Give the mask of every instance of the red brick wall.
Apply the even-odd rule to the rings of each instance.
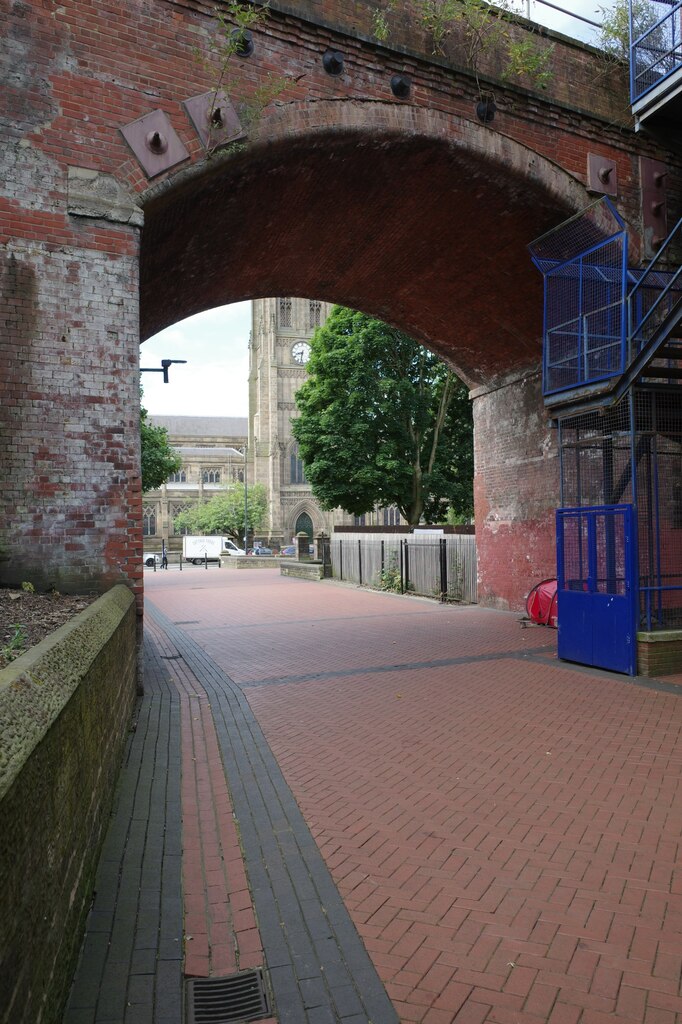
[[[432,56],[423,34],[400,15],[388,47],[371,40],[371,5],[340,2],[275,4],[251,58],[234,63],[228,93],[238,108],[270,74],[287,76],[287,88],[255,124],[243,152],[207,159],[182,102],[208,89],[215,80],[196,59],[214,28],[209,3],[48,2],[15,0],[1,57],[7,121],[0,142],[0,312],[5,328],[0,339],[0,439],[4,454],[0,525],[0,579],[72,590],[103,588],[119,578],[141,587],[137,430],[138,308],[143,337],[206,306],[269,294],[300,294],[347,303],[392,321],[432,345],[474,386],[487,386],[537,363],[541,327],[540,280],[527,261],[526,242],[590,200],[584,188],[588,151],[606,154],[617,162],[620,208],[634,226],[639,216],[639,153],[671,159],[650,140],[623,127],[626,85],[584,48],[556,41],[554,82],[544,95],[502,83],[491,63],[498,114],[489,127],[475,120],[477,90],[473,77]],[[190,154],[184,163],[149,181],[120,134],[119,128],[161,107]],[[546,518],[534,512],[538,489],[553,502],[555,472],[540,487],[538,466],[521,481],[512,532],[520,561]],[[477,441],[479,490],[486,523],[503,488],[484,481],[508,449],[493,416]],[[70,193],[69,169],[99,172],[94,189],[103,204],[86,215]],[[479,534],[490,593],[506,603],[515,587],[494,568],[493,543],[501,528],[490,525],[490,571],[485,537]],[[322,69],[321,56],[330,45],[345,53],[345,74],[333,79]],[[403,70],[414,80],[409,101],[393,98],[389,77]],[[456,63],[462,56],[455,39],[449,56]]]

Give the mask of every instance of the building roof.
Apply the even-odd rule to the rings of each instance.
[[[232,447],[219,446],[203,447],[194,447],[179,445],[173,445],[174,450],[183,456],[195,456],[200,458],[207,457],[205,458],[220,456],[243,460],[243,453]]]
[[[230,437],[246,437],[248,432],[248,422],[247,417],[188,416],[179,415],[175,416],[149,415],[149,421],[154,426],[165,428],[170,436],[187,436],[225,438]]]

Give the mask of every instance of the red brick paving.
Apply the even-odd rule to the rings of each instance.
[[[182,858],[184,917],[184,974],[189,977],[224,976],[263,965],[263,952],[247,882],[244,864],[208,697],[202,687],[183,661],[169,662],[169,673],[180,692],[182,768]],[[172,655],[173,650],[164,633],[149,619],[146,624],[160,650]]]
[[[682,1019],[681,746],[681,698],[523,655],[541,647],[549,654],[554,636],[543,629],[521,629],[516,615],[446,607],[334,585],[284,579],[264,569],[257,573],[156,574],[146,593],[170,618],[201,623],[182,626],[245,691],[399,1014],[404,1022],[494,1022],[586,1024],[614,1021],[671,1024]],[[375,668],[469,657],[464,663],[376,672]],[[249,685],[284,677],[286,685]],[[497,653],[496,660],[476,661],[476,655]]]

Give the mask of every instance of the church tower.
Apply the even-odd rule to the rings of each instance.
[[[286,546],[300,530],[308,532],[311,539],[321,529],[330,534],[334,524],[341,521],[339,513],[321,510],[306,481],[296,442],[292,436],[291,421],[297,414],[294,395],[306,378],[306,365],[310,349],[309,341],[316,327],[324,323],[331,309],[331,304],[317,300],[289,297],[258,299],[252,302],[252,328],[250,345],[248,454],[247,461],[248,483],[264,484],[268,497],[268,522],[258,534],[267,542]]]

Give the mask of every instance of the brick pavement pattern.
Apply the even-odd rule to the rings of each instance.
[[[522,1024],[599,1024],[617,1021],[674,1024],[682,1019],[682,869],[680,860],[682,703],[673,685],[634,686],[625,678],[553,662],[553,633],[519,628],[518,615],[454,608],[324,583],[285,579],[268,570],[252,573],[160,574],[148,580],[148,598],[243,689],[399,1015],[404,1022],[518,1022]]]

